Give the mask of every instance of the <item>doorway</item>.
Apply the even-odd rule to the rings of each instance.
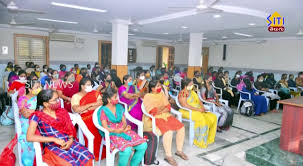
[[[208,69],[209,54],[209,47],[203,47],[202,50],[202,70],[203,74],[206,74]]]
[[[158,46],[157,49],[156,64],[156,68],[164,68],[168,69],[172,67],[173,66],[174,66],[175,51],[174,47],[170,46]]]
[[[98,50],[99,54],[98,57],[98,61],[101,66],[105,68],[106,67],[111,68],[112,51],[112,42],[110,41],[99,41],[98,45],[99,51]]]

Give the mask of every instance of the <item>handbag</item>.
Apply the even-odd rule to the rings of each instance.
[[[15,166],[16,158],[16,156],[13,151],[18,141],[17,137],[17,133],[15,136],[8,144],[4,149],[0,156],[0,166]]]

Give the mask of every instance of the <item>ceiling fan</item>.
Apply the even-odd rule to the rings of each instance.
[[[45,12],[33,10],[27,9],[19,8],[14,1],[6,2],[4,0],[0,0],[0,4],[1,4],[8,9],[9,12],[16,13],[27,13],[40,14],[44,14]]]
[[[33,22],[27,23],[17,23],[15,19],[15,15],[14,17],[13,15],[9,23],[7,24],[14,26],[20,26],[33,25],[34,23]]]
[[[142,25],[154,23],[179,18],[195,15],[205,13],[222,13],[222,12],[238,14],[244,15],[248,15],[258,17],[265,19],[266,19],[269,14],[265,12],[253,9],[250,9],[241,7],[226,5],[221,5],[217,3],[221,0],[199,0],[199,3],[195,6],[187,8],[188,10],[186,10],[156,17],[148,19],[140,20],[137,23],[140,25]],[[178,8],[183,9],[187,7],[177,7]],[[171,8],[177,8],[173,7]]]

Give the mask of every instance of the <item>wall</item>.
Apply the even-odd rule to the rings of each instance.
[[[176,44],[175,47],[175,64],[178,65],[187,66],[188,62],[189,46],[188,44]]]

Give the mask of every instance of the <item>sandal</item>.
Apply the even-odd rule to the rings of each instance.
[[[182,159],[185,160],[189,160],[189,159],[185,153],[181,151],[182,152],[177,152],[174,154],[178,156]]]
[[[171,165],[174,166],[178,166],[177,162],[175,161],[173,157],[167,157],[167,156],[163,159]]]

